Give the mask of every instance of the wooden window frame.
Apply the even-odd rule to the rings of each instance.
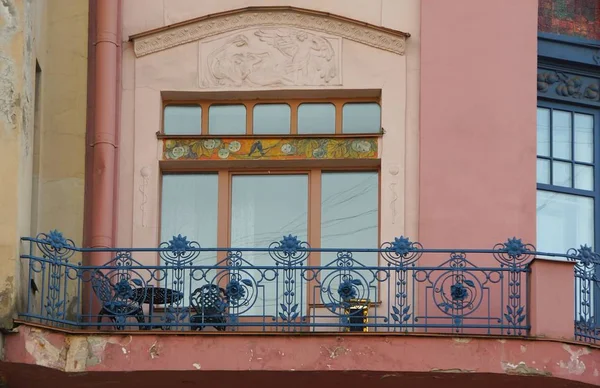
[[[217,247],[231,247],[231,226],[232,184],[233,176],[240,175],[308,175],[308,190],[307,241],[311,248],[321,249],[321,220],[322,190],[322,174],[330,172],[376,172],[378,176],[377,233],[378,238],[377,246],[381,246],[381,171],[380,167],[365,166],[367,167],[354,166],[356,167],[340,167],[272,168],[257,168],[247,169],[236,167],[212,168],[180,171],[174,170],[162,171],[160,181],[160,206],[159,223],[163,205],[162,189],[163,176],[167,174],[218,174],[217,227]],[[315,298],[311,290],[316,286],[314,280],[307,282],[306,293],[307,309],[324,307],[317,293]],[[306,265],[311,266],[321,266],[321,256],[319,252],[312,252],[309,256]],[[218,252],[215,264],[225,259],[227,252]],[[162,241],[172,236],[161,236],[161,225],[158,229],[159,240]],[[376,300],[371,303],[380,303],[381,291],[378,287]],[[377,265],[381,265],[381,256],[377,255]],[[159,264],[161,258],[157,258]]]
[[[203,100],[187,101],[183,102],[175,100],[164,100],[161,112],[161,122],[160,131],[156,134],[160,138],[186,138],[209,137],[241,137],[245,136],[260,137],[286,137],[290,136],[307,137],[346,136],[350,137],[369,136],[377,135],[383,133],[383,129],[378,133],[371,132],[344,134],[342,131],[343,111],[344,105],[350,103],[375,103],[381,106],[381,99],[377,97],[365,98],[320,98],[298,99],[264,99],[242,100]],[[335,105],[335,134],[298,134],[298,107],[304,103],[327,103]],[[290,106],[291,113],[290,124],[290,133],[280,134],[254,135],[253,131],[253,118],[254,106],[261,104],[286,104]],[[209,108],[214,105],[244,105],[246,108],[246,129],[245,134],[209,134]],[[164,134],[164,109],[168,106],[187,106],[200,106],[202,110],[202,121],[200,124],[200,132],[196,135],[186,135]]]

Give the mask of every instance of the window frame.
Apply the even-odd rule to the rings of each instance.
[[[161,112],[161,125],[157,137],[162,138],[227,137],[241,137],[245,136],[260,137],[287,137],[291,136],[306,137],[311,137],[346,136],[350,137],[367,136],[376,136],[384,133],[382,126],[379,132],[367,132],[343,133],[342,129],[343,113],[343,106],[349,103],[377,103],[380,107],[380,127],[382,123],[382,106],[380,97],[362,97],[360,98],[330,98],[258,99],[218,100],[213,99],[209,100],[190,100],[186,101],[172,100],[163,100]],[[315,134],[298,134],[298,107],[304,103],[329,103],[334,105],[335,109],[335,132],[331,134],[313,133]],[[285,104],[290,105],[291,113],[290,123],[291,125],[289,134],[253,134],[254,112],[254,105]],[[246,107],[246,129],[245,134],[209,134],[209,125],[210,107],[217,105],[239,105],[240,103]],[[200,106],[202,110],[202,120],[200,126],[200,133],[191,135],[175,134],[165,134],[164,129],[164,109],[168,106],[183,106],[185,105]]]
[[[381,216],[382,212],[381,205],[381,168],[372,166],[358,167],[340,167],[272,168],[259,168],[247,169],[236,167],[210,168],[189,170],[175,170],[161,171],[160,179],[159,226],[157,233],[160,241],[166,241],[173,236],[162,236],[162,220],[161,220],[163,201],[162,197],[164,176],[178,174],[217,174],[218,197],[217,202],[217,247],[240,248],[245,247],[231,247],[231,223],[232,189],[233,177],[237,175],[308,175],[308,188],[307,241],[311,248],[321,248],[321,236],[322,174],[329,172],[372,172],[377,173],[377,247],[381,246]],[[307,282],[306,293],[307,309],[324,307],[319,295],[312,292],[316,284],[314,280]],[[320,252],[311,252],[305,265],[312,266],[322,266]],[[371,303],[376,304],[381,303],[381,290],[378,286],[375,298]],[[218,252],[215,265],[226,258],[227,252]],[[377,255],[377,266],[382,265],[381,256]],[[160,265],[160,258],[157,258],[157,264]],[[197,241],[202,245],[203,241]]]
[[[587,165],[593,167],[594,189],[590,191],[571,187],[560,186],[552,184],[537,183],[537,172],[536,177],[537,191],[541,191],[554,192],[590,198],[594,198],[594,241],[592,242],[595,250],[600,249],[600,140],[600,110],[590,108],[584,105],[569,103],[552,101],[538,97],[536,110],[542,108],[550,110],[550,156],[537,156],[537,141],[536,144],[536,164],[538,159],[550,160],[550,177],[552,182],[553,162],[554,160],[577,164]],[[571,143],[572,160],[570,161],[559,158],[553,158],[552,145],[553,138],[552,129],[553,120],[552,113],[555,110],[566,111],[572,114],[577,113],[593,115],[594,124],[593,131],[593,163],[588,163],[576,162],[574,152],[574,142]],[[572,139],[574,139],[574,127],[572,124]],[[572,175],[575,170],[572,168]]]

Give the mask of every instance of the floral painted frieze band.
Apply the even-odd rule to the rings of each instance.
[[[241,139],[229,138],[212,138],[208,139],[163,139],[163,160],[293,160],[316,159],[368,159],[377,158],[377,138],[245,138]]]

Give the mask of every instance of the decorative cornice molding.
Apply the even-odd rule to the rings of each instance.
[[[170,48],[216,35],[247,28],[263,26],[284,27],[293,27],[311,30],[338,36],[364,44],[401,55],[405,53],[405,41],[409,34],[326,13],[290,7],[250,7],[242,9],[216,14],[135,35],[130,37],[134,44],[135,55],[139,57]]]

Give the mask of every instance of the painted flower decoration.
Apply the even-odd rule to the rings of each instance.
[[[508,255],[512,258],[516,258],[520,256],[526,252],[526,249],[524,244],[523,244],[521,239],[516,239],[518,238],[514,237],[510,239],[504,244],[504,245]]]
[[[113,286],[115,291],[116,296],[120,299],[129,299],[133,297],[133,290],[129,283],[127,279],[123,278],[117,283]]]
[[[169,247],[168,247],[174,254],[178,255],[183,255],[187,250],[190,246],[190,242],[188,241],[186,236],[181,236],[181,234],[177,235],[179,236],[173,236],[172,240],[169,241]]]
[[[297,237],[298,236],[292,236],[291,234],[287,236],[284,236],[282,240],[280,242],[280,246],[283,251],[284,254],[288,256],[294,255],[300,248],[300,242]]]
[[[234,153],[240,150],[241,148],[241,143],[238,141],[233,141],[229,144],[228,148],[230,152],[234,152]]]
[[[230,151],[226,148],[220,148],[218,152],[218,157],[222,159],[225,159],[229,157]]]
[[[458,301],[463,301],[468,295],[468,289],[461,283],[457,283],[451,286],[451,288],[450,293],[453,300]]]
[[[289,155],[295,153],[296,150],[295,147],[288,143],[284,144],[283,144],[281,148],[282,153]]]
[[[343,301],[347,301],[356,298],[357,294],[356,286],[361,284],[360,280],[356,279],[357,280],[346,280],[342,282],[339,286],[338,290],[338,294]]]
[[[205,147],[207,150],[211,150],[215,148],[219,145],[219,141],[215,139],[208,139],[203,142],[204,149]]]
[[[397,254],[399,256],[406,256],[409,252],[413,250],[412,242],[407,238],[403,236],[402,236],[398,238],[395,238],[393,242],[391,244],[391,250]]]
[[[173,159],[177,159],[180,158],[188,153],[189,149],[187,146],[176,146],[178,147],[174,147],[171,151],[171,155]]]
[[[165,146],[167,149],[171,149],[175,147],[177,143],[176,142],[175,140],[166,140],[165,142]]]
[[[48,235],[46,240],[54,250],[58,251],[64,248],[68,245],[67,242],[62,233],[55,229],[55,230],[50,231]]]
[[[325,151],[323,148],[315,148],[317,149],[313,150],[313,157],[318,158],[323,158],[326,156],[326,152]]]
[[[242,284],[236,280],[232,280],[226,287],[226,294],[228,298],[234,301],[236,301],[245,297],[246,291]]]
[[[359,152],[369,152],[371,149],[371,145],[368,141],[362,140],[354,140],[351,146],[354,151]]]

